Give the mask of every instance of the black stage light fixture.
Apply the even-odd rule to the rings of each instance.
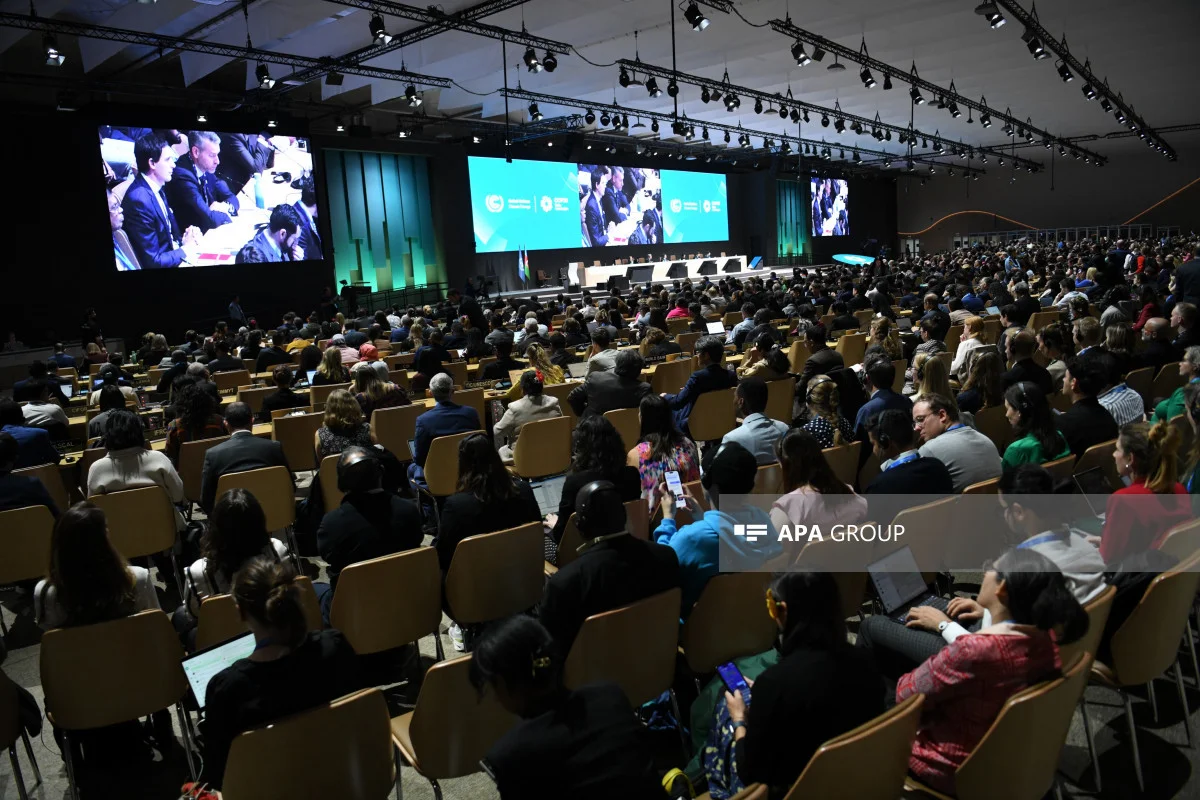
[[[418,107],[422,104],[423,100],[414,85],[409,85],[405,91],[405,97],[407,104],[411,107]],[[532,104],[530,109],[535,109],[537,104]]]
[[[336,132],[341,133],[345,132],[346,129],[344,123],[340,117],[336,119],[335,130]],[[479,137],[475,137],[477,141]]]
[[[727,129],[724,133],[724,141],[726,144],[730,143],[731,139],[731,135],[729,131]]]
[[[884,91],[890,90],[894,87],[891,80],[890,74],[885,74],[883,86]]]
[[[546,72],[553,73],[557,67],[557,58],[552,52],[547,51],[542,61],[542,64]]]
[[[659,132],[660,128],[659,122],[657,119],[653,119],[650,127],[652,132],[656,134]]]
[[[1028,51],[1037,60],[1041,60],[1049,57],[1049,53],[1044,48],[1037,36],[1027,28],[1022,35],[1022,40],[1026,43]]]
[[[861,163],[862,161],[861,155],[856,151],[854,151],[853,156],[853,161],[856,163]]]
[[[586,124],[591,125],[596,121],[596,116],[592,110],[588,109],[585,114],[584,117]]]
[[[781,105],[778,110],[779,118],[786,120],[788,117],[788,110],[785,106]]]
[[[196,123],[204,124],[208,122],[206,114],[202,110],[197,112],[196,117]]]
[[[535,50],[531,47],[528,47],[523,57],[523,61],[527,67],[528,71],[532,73],[537,73],[541,71],[543,67],[536,54]]]
[[[973,12],[984,17],[992,29],[997,29],[1006,23],[1006,19],[999,11],[995,3],[990,1],[980,3],[975,8]]]
[[[702,127],[702,139],[705,141],[709,141],[710,137],[709,131],[707,127]]]
[[[822,62],[826,52],[819,44],[815,45],[811,56],[813,61],[818,62]]]
[[[603,111],[600,117],[600,124],[603,126],[608,126],[610,123],[610,117],[607,111]]]
[[[645,84],[648,95],[653,98],[661,97],[662,91],[658,86],[655,77],[649,77]]]
[[[370,18],[369,25],[369,29],[372,36],[376,43],[383,44],[389,44],[393,37],[387,33],[385,22],[380,14],[376,13]]]
[[[275,84],[275,80],[271,78],[268,64],[260,62],[256,68],[255,74],[260,88],[265,89],[269,89],[273,88]],[[47,51],[48,59],[48,63],[50,63],[49,58],[50,51],[48,47]],[[62,63],[61,56],[58,64]]]
[[[1112,109],[1112,105],[1107,97],[1101,97],[1100,104],[1104,112],[1110,112]]]
[[[1085,83],[1081,90],[1084,95],[1086,100],[1090,101],[1096,97],[1096,93],[1094,88],[1091,83]]]
[[[860,78],[865,88],[871,89],[877,85],[877,81],[873,77],[868,67],[864,67],[860,72]]]
[[[797,123],[801,120],[802,115],[800,110],[796,108],[792,108],[789,113],[789,118],[793,123]]]
[[[823,114],[821,121],[822,127],[829,127],[830,120],[827,114]]]
[[[855,123],[851,126],[851,130],[857,135],[861,135],[864,129],[860,121],[855,121]]]
[[[781,148],[781,153],[786,156],[791,154],[791,146],[789,142],[783,141]]]
[[[791,46],[791,53],[796,62],[797,66],[804,66],[811,63],[812,59],[806,53],[802,42],[798,40]]]
[[[761,98],[756,98],[754,108],[755,114],[761,114],[764,107]]]
[[[542,120],[543,115],[540,111],[536,102],[531,102],[528,109],[529,115],[532,121],[536,122]]]
[[[727,111],[731,112],[740,107],[740,100],[735,94],[727,94],[725,97],[725,104]]]
[[[341,86],[344,82],[344,74],[335,71],[331,71],[325,75],[325,84],[329,86]]]
[[[632,82],[629,74],[627,70],[624,66],[620,66],[618,82],[622,88],[626,88],[631,85]]]
[[[1059,61],[1056,65],[1056,69],[1064,83],[1072,81],[1074,77],[1070,69],[1064,61]]]
[[[921,105],[925,103],[925,99],[916,86],[912,86],[909,93],[912,101],[915,105]]]
[[[707,86],[702,87],[700,98],[702,102],[707,104],[711,99],[710,91]]]
[[[698,32],[702,31],[708,27],[710,22],[700,11],[695,2],[689,4],[684,13],[686,21],[691,25],[693,30]]]
[[[804,123],[809,123],[810,121],[808,110],[804,109],[802,113],[802,118]]]
[[[679,88],[677,82],[673,78],[668,82],[667,89],[667,95],[673,98],[677,96],[679,92]]]
[[[992,122],[989,114],[986,111],[981,114],[980,121],[983,128],[991,128]]]
[[[948,109],[953,118],[961,118],[961,112],[958,107],[955,101],[951,100],[948,105]]]
[[[838,118],[834,124],[834,128],[836,132],[840,134],[844,133],[846,126],[844,119]]]

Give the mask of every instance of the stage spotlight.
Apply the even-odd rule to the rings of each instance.
[[[651,77],[647,79],[645,86],[648,94],[651,98],[656,98],[662,96],[662,91],[658,86],[655,78]]]
[[[865,88],[869,89],[875,87],[877,84],[868,67],[864,67],[860,72],[860,78]]]
[[[601,126],[608,126],[610,123],[610,117],[607,111],[603,111],[600,117],[600,122]]]
[[[851,126],[851,130],[857,135],[861,135],[864,129],[860,121],[855,121],[855,123]]]
[[[1100,104],[1104,112],[1110,112],[1112,109],[1112,105],[1107,97],[1101,97]]]
[[[709,131],[707,127],[703,127],[702,132],[702,139],[705,141],[709,141],[710,137]]]
[[[1065,147],[1060,144],[1058,148],[1058,153],[1060,157],[1065,157],[1067,152]]]
[[[853,161],[856,163],[861,163],[862,161],[861,155],[856,151],[854,151],[853,156]]]
[[[695,132],[694,125],[688,125],[686,131],[685,139],[689,141],[695,137]]]
[[[528,47],[523,57],[523,61],[527,67],[528,71],[532,73],[537,73],[541,71],[543,67],[536,54],[535,50],[531,47]]]
[[[275,80],[271,78],[268,65],[261,62],[257,66],[255,72],[259,87],[263,89],[269,89],[273,88],[275,84]],[[47,50],[49,64],[49,50]],[[58,63],[61,63],[61,56]]]
[[[1049,57],[1049,53],[1045,50],[1037,36],[1031,31],[1027,29],[1022,35],[1022,40],[1026,43],[1028,51],[1037,60],[1041,60]]]
[[[779,118],[786,120],[788,117],[788,110],[785,106],[781,105],[778,110]]]
[[[472,144],[479,144],[482,142],[482,138],[475,134],[472,138]],[[586,146],[590,149],[591,145]]]
[[[707,86],[704,86],[701,91],[700,98],[702,102],[707,104],[711,98],[710,92]]]
[[[827,114],[823,114],[821,122],[822,127],[829,127],[830,122],[829,118]]]
[[[617,152],[617,148],[613,145],[609,145],[606,149],[606,151],[610,154],[614,154]]]
[[[656,134],[659,132],[660,128],[659,122],[657,119],[653,119],[650,127],[652,132]]]
[[[686,21],[691,25],[693,30],[698,32],[702,31],[708,27],[710,22],[700,11],[694,2],[689,4],[684,13]]]
[[[547,141],[547,147],[553,147],[554,143],[552,140],[548,140],[550,141]]]
[[[732,94],[727,94],[725,98],[725,103],[727,110],[732,112],[740,107],[740,98]]]
[[[791,146],[789,142],[783,141],[781,148],[781,153],[786,156],[791,154]]]
[[[988,159],[986,153],[981,153],[980,157],[981,163],[986,164],[988,163]]]
[[[1069,68],[1064,61],[1060,61],[1056,64],[1056,68],[1063,82],[1068,82],[1073,81],[1074,77]]]
[[[673,98],[677,96],[679,91],[678,85],[673,78],[668,82],[667,89],[667,95]]]
[[[640,143],[635,146],[635,152],[639,155],[645,154],[646,147]]]
[[[1115,117],[1118,122],[1124,124],[1126,121],[1126,117],[1121,109],[1117,109],[1115,113]]]
[[[789,113],[789,119],[794,123],[798,123],[802,117],[800,110],[796,108],[792,108]]]
[[[1006,122],[1002,130],[1006,134],[1004,135],[1013,136],[1014,130],[1010,122]]]
[[[804,123],[809,123],[810,121],[808,110],[804,109],[802,113],[802,118]]]
[[[632,82],[629,74],[627,70],[624,66],[620,66],[618,82],[622,88],[626,88],[631,85]]]
[[[982,127],[986,129],[991,127],[992,123],[990,117],[990,115],[986,112],[981,113],[980,122]]]
[[[961,117],[961,112],[958,107],[955,101],[951,100],[948,105],[948,109],[952,117],[957,119]]]
[[[840,118],[835,121],[834,126],[836,132],[840,134],[844,133],[846,126],[844,120]]]
[[[936,102],[936,109],[943,110],[947,108],[945,98],[941,95],[937,95]]]
[[[1043,139],[1043,147],[1048,150],[1052,149],[1053,145],[1052,141],[1048,138]]]
[[[722,93],[720,88],[714,88],[711,92],[711,99],[714,103],[720,101],[722,97]]]
[[[763,111],[763,104],[760,98],[756,98],[754,109],[755,114],[761,114]]]
[[[584,115],[585,123],[589,125],[593,124],[596,120],[596,116],[592,110],[588,109]]]
[[[812,56],[812,60],[818,62],[822,61],[825,55],[825,50],[818,44],[814,46]]]
[[[405,91],[405,97],[407,104],[411,107],[419,107],[423,101],[422,97],[418,93],[416,87],[413,85],[409,85]],[[531,111],[536,109],[536,104],[531,104]]]
[[[1002,167],[1005,166],[1005,161],[1003,157],[998,157],[997,162],[998,166]]]
[[[345,125],[340,117],[336,119],[335,132],[341,133],[345,132]],[[478,142],[478,137],[475,137],[477,144]]]
[[[791,53],[796,62],[796,66],[804,66],[811,63],[812,59],[806,53],[802,42],[798,40],[791,46]]]
[[[1034,138],[1034,137],[1031,131],[1027,130],[1024,137],[1027,143],[1032,143]]]
[[[891,79],[890,74],[885,74],[883,86],[883,90],[891,90],[893,87]]]
[[[543,115],[540,111],[536,102],[531,102],[528,108],[529,115],[532,121],[536,122],[542,120]]]
[[[369,29],[372,36],[376,43],[389,44],[393,37],[387,33],[384,21],[380,14],[376,13],[370,18],[369,25]]]
[[[557,58],[552,52],[547,51],[542,61],[542,64],[546,72],[553,73],[557,67]]]
[[[731,139],[731,135],[729,131],[727,129],[724,133],[724,141],[726,144],[730,143]]]
[[[995,3],[989,1],[980,3],[974,10],[976,14],[983,16],[989,24],[992,29],[997,29],[1006,23],[1006,19],[999,11]]]
[[[196,122],[203,124],[208,122],[206,115],[203,111],[198,111],[196,115]]]
[[[916,86],[912,86],[909,93],[912,101],[915,105],[921,105],[925,103],[925,99]]]
[[[341,86],[344,82],[344,75],[335,71],[331,71],[325,75],[325,84],[328,86]]]
[[[1084,95],[1086,100],[1090,101],[1096,97],[1096,92],[1091,83],[1085,83],[1081,90]]]

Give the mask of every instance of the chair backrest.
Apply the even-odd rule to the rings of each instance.
[[[179,474],[184,486],[184,495],[187,500],[194,503],[201,502],[201,484],[203,464],[205,455],[209,449],[228,440],[230,436],[221,436],[212,438],[185,442],[181,444],[179,459]]]
[[[342,632],[358,655],[374,653],[411,643],[428,634],[436,634],[441,620],[441,576],[436,550],[430,546],[352,564],[340,573],[330,616],[331,625]]]
[[[1189,559],[1200,550],[1200,520],[1193,520],[1179,525],[1168,531],[1158,548],[1161,551],[1175,557],[1181,562]]]
[[[246,403],[256,416],[261,412],[264,399],[267,395],[275,393],[278,389],[274,386],[262,387],[254,387],[242,386],[238,388],[237,397],[237,401]]]
[[[251,383],[251,376],[249,371],[244,369],[225,372],[218,372],[213,375],[213,379],[219,391],[224,390],[235,389],[241,386],[249,386]]]
[[[1120,478],[1117,472],[1113,455],[1118,440],[1114,439],[1094,445],[1086,450],[1083,455],[1078,458],[1073,470],[1073,474],[1078,474],[1098,467],[1103,469],[1111,487],[1115,490],[1122,485]]]
[[[548,384],[543,387],[543,393],[558,399],[560,408],[564,416],[569,417],[572,421],[572,427],[574,428],[578,419],[573,408],[568,401],[568,397],[570,393],[580,383],[572,381],[558,384]]]
[[[932,581],[932,574],[944,564],[945,548],[948,533],[958,531],[960,526],[956,525],[955,506],[958,496],[951,496],[936,501],[901,510],[891,522],[895,525],[903,525],[905,531],[902,544],[890,543],[880,545],[877,551],[881,555],[904,546],[910,547],[916,561],[921,567],[927,583]],[[876,520],[883,525],[887,523],[883,520]]]
[[[627,606],[588,617],[578,632],[565,662],[563,683],[571,689],[600,681],[611,681],[620,685],[632,705],[636,708],[670,688],[674,676],[681,592],[678,587]]]
[[[240,734],[231,743],[221,795],[229,800],[270,800],[293,797],[336,797],[348,800],[380,800],[388,795],[396,779],[392,748],[390,721],[386,700],[379,688],[370,688]]]
[[[1085,635],[1078,640],[1060,646],[1061,663],[1070,664],[1084,652],[1095,658],[1116,593],[1116,587],[1110,585],[1100,594],[1083,606],[1089,617],[1089,626]]]
[[[849,367],[859,363],[863,360],[867,341],[867,334],[859,333],[850,333],[838,338],[835,350],[843,356],[844,364]]]
[[[418,403],[410,405],[373,410],[370,422],[371,429],[377,441],[402,462],[412,460],[413,456],[410,452],[408,442],[415,437],[415,422],[417,417],[429,409],[425,406]]]
[[[1135,390],[1142,397],[1144,406],[1149,409],[1153,404],[1154,394],[1153,390],[1155,369],[1151,366],[1132,370],[1126,374],[1124,381],[1129,388]]]
[[[0,584],[10,584],[42,577],[47,573],[50,560],[50,543],[55,521],[48,508],[44,506],[33,506],[0,512]]]
[[[435,663],[425,674],[411,720],[410,732],[412,745],[419,759],[421,774],[433,780],[448,779],[480,771],[479,762],[495,742],[517,722],[517,718],[500,706],[493,691],[476,692],[469,679],[472,655]]]
[[[105,513],[110,541],[116,550],[127,559],[159,553],[172,549],[176,540],[176,521],[173,507],[165,491],[159,485],[88,497],[89,501],[101,508]]]
[[[679,391],[696,368],[694,359],[689,358],[660,363],[655,366],[650,381],[653,391],[657,393],[674,393]]]
[[[13,470],[13,474],[37,478],[42,482],[50,496],[54,501],[60,512],[66,510],[71,504],[66,486],[63,481],[59,464],[44,464],[38,466],[22,468]]]
[[[722,323],[727,330],[742,322],[743,316],[740,310],[735,311],[727,311],[722,318]]]
[[[1149,682],[1166,670],[1176,658],[1177,649],[1188,618],[1200,578],[1200,574],[1195,571],[1200,563],[1200,553],[1155,577],[1138,604],[1113,635],[1110,644],[1113,671],[1121,685],[1134,685]]]
[[[468,364],[464,361],[444,362],[443,367],[445,371],[452,376],[454,385],[460,387],[467,382],[467,371]]]
[[[235,602],[230,594],[208,596],[200,603],[196,641],[196,649],[201,650],[226,641],[244,633],[249,630],[239,613]],[[319,631],[324,627],[319,604],[311,579],[306,576],[299,576],[294,580],[300,592],[300,599],[309,631]]]
[[[690,354],[694,352],[695,345],[702,334],[699,332],[685,332],[679,333],[676,337],[676,342],[684,353]]]
[[[804,364],[811,355],[811,352],[803,336],[791,343],[788,353],[789,357],[789,371],[794,374],[800,374],[803,372]]]
[[[449,496],[457,490],[458,472],[458,447],[461,440],[475,433],[482,433],[482,431],[469,431],[438,437],[432,440],[426,458],[424,472],[429,493],[435,496]]]
[[[976,429],[983,434],[994,443],[999,453],[1003,454],[1008,445],[1013,441],[1013,429],[1005,414],[1005,405],[1000,405],[981,409],[974,414]]]
[[[700,442],[720,439],[727,433],[737,427],[736,414],[734,403],[735,388],[731,388],[706,392],[698,397],[688,419],[688,427],[694,440]]]
[[[796,385],[795,380],[790,377],[767,382],[768,398],[765,414],[768,418],[784,422],[790,424],[794,418],[793,411]]]
[[[640,438],[640,418],[638,408],[627,408],[615,409],[604,412],[604,417],[608,419],[617,430],[621,437],[623,446],[626,452],[633,450]]]
[[[571,453],[572,423],[568,417],[560,416],[525,423],[513,448],[514,469],[522,478],[533,478],[564,473],[570,467]]]
[[[319,483],[326,513],[340,506],[344,495],[337,485],[337,464],[342,454],[333,454],[322,459],[319,468]]]
[[[860,329],[865,329],[874,315],[874,311],[871,309],[861,309],[853,312],[853,316],[858,320]]]
[[[770,649],[777,635],[776,625],[766,612],[765,591],[771,580],[770,574],[758,572],[719,573],[708,580],[683,625],[681,643],[689,669],[698,674],[709,673],[721,664],[739,657],[760,653]]]
[[[757,470],[752,494],[777,495],[782,494],[782,466],[777,462],[770,464],[759,466]]]
[[[1153,381],[1152,392],[1153,397],[1169,397],[1175,389],[1183,385],[1185,379],[1179,373],[1180,361],[1165,364],[1160,368]]]
[[[322,425],[324,413],[307,413],[301,415],[281,417],[272,421],[272,439],[280,442],[283,448],[285,459],[291,471],[296,472],[311,470],[316,467],[313,443],[316,432]]]
[[[943,340],[947,350],[952,359],[956,351],[964,331],[964,326],[960,324],[956,325],[951,325],[944,340]]]
[[[454,618],[459,624],[491,621],[524,611],[536,605],[541,598],[543,585],[544,541],[543,526],[541,520],[501,531],[467,537],[458,543],[445,577],[445,597]]]
[[[155,609],[108,622],[46,631],[41,640],[40,673],[48,711],[53,714],[55,726],[68,730],[94,729],[150,715],[180,701],[187,691],[187,682],[181,666],[182,648],[169,619],[162,611]]]
[[[835,475],[844,483],[851,486],[855,486],[859,465],[862,443],[857,441],[835,447],[823,449],[822,452]]]
[[[275,409],[271,410],[270,417],[272,421],[287,417],[301,413],[311,414],[315,413],[315,408],[310,405],[305,407],[298,407]]]
[[[1086,686],[1093,658],[1086,653],[1067,669],[1061,677],[1032,686],[1009,698],[983,738],[955,773],[957,796],[962,799],[1000,797],[1018,800],[1036,800],[1043,797],[1053,786],[1061,753],[1075,708]]]
[[[1061,458],[1041,464],[1051,475],[1057,481],[1061,481],[1070,478],[1073,473],[1076,458],[1072,453]]]
[[[908,365],[908,359],[900,359],[892,361],[895,372],[895,376],[891,388],[893,392],[901,393],[906,381],[906,372]]]
[[[891,800],[897,796],[897,787],[903,786],[912,744],[920,718],[924,696],[917,693],[874,719],[826,742],[811,756],[805,768],[784,799],[799,800],[803,798],[854,798],[858,800]]]
[[[329,395],[338,390],[344,390],[353,392],[352,383],[338,383],[340,384],[322,385],[316,385],[309,388],[311,405],[315,405],[327,403]]]
[[[998,494],[1000,478],[998,477],[970,485],[963,489],[962,494],[966,495],[989,494]]]
[[[456,389],[451,400],[456,403],[463,406],[474,408],[478,415],[481,426],[486,424],[485,401],[484,390],[480,388],[467,390]],[[465,370],[465,362],[462,362]]]
[[[224,474],[218,479],[217,496],[221,496],[227,491],[234,488],[242,488],[254,495],[262,507],[266,517],[268,531],[280,530],[295,523],[295,508],[294,489],[290,473],[285,467],[275,466],[240,472]]]
[[[98,447],[91,447],[83,450],[80,456],[78,464],[80,481],[79,485],[82,492],[86,495],[88,476],[91,466],[97,461],[106,456],[107,452],[103,446]]]

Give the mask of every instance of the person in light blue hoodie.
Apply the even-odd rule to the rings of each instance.
[[[719,572],[742,571],[758,568],[781,553],[782,548],[767,511],[735,500],[736,496],[749,495],[753,490],[758,466],[754,455],[737,443],[727,443],[709,450],[702,461],[702,487],[709,510],[704,511],[696,498],[689,496],[683,499],[695,522],[679,528],[675,519],[679,502],[663,483],[656,490],[662,501],[663,519],[653,534],[654,540],[675,550],[679,561],[682,592],[681,618],[686,619],[709,579]]]

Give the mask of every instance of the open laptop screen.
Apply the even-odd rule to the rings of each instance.
[[[253,633],[247,633],[223,643],[195,653],[183,659],[182,666],[199,708],[204,708],[207,685],[214,676],[237,661],[248,657],[254,652],[255,642]]]
[[[869,565],[868,571],[875,589],[887,613],[891,613],[928,590],[910,548],[906,546]]]
[[[707,323],[707,332],[714,335],[725,334],[725,329],[723,323],[720,321],[711,321]]]

